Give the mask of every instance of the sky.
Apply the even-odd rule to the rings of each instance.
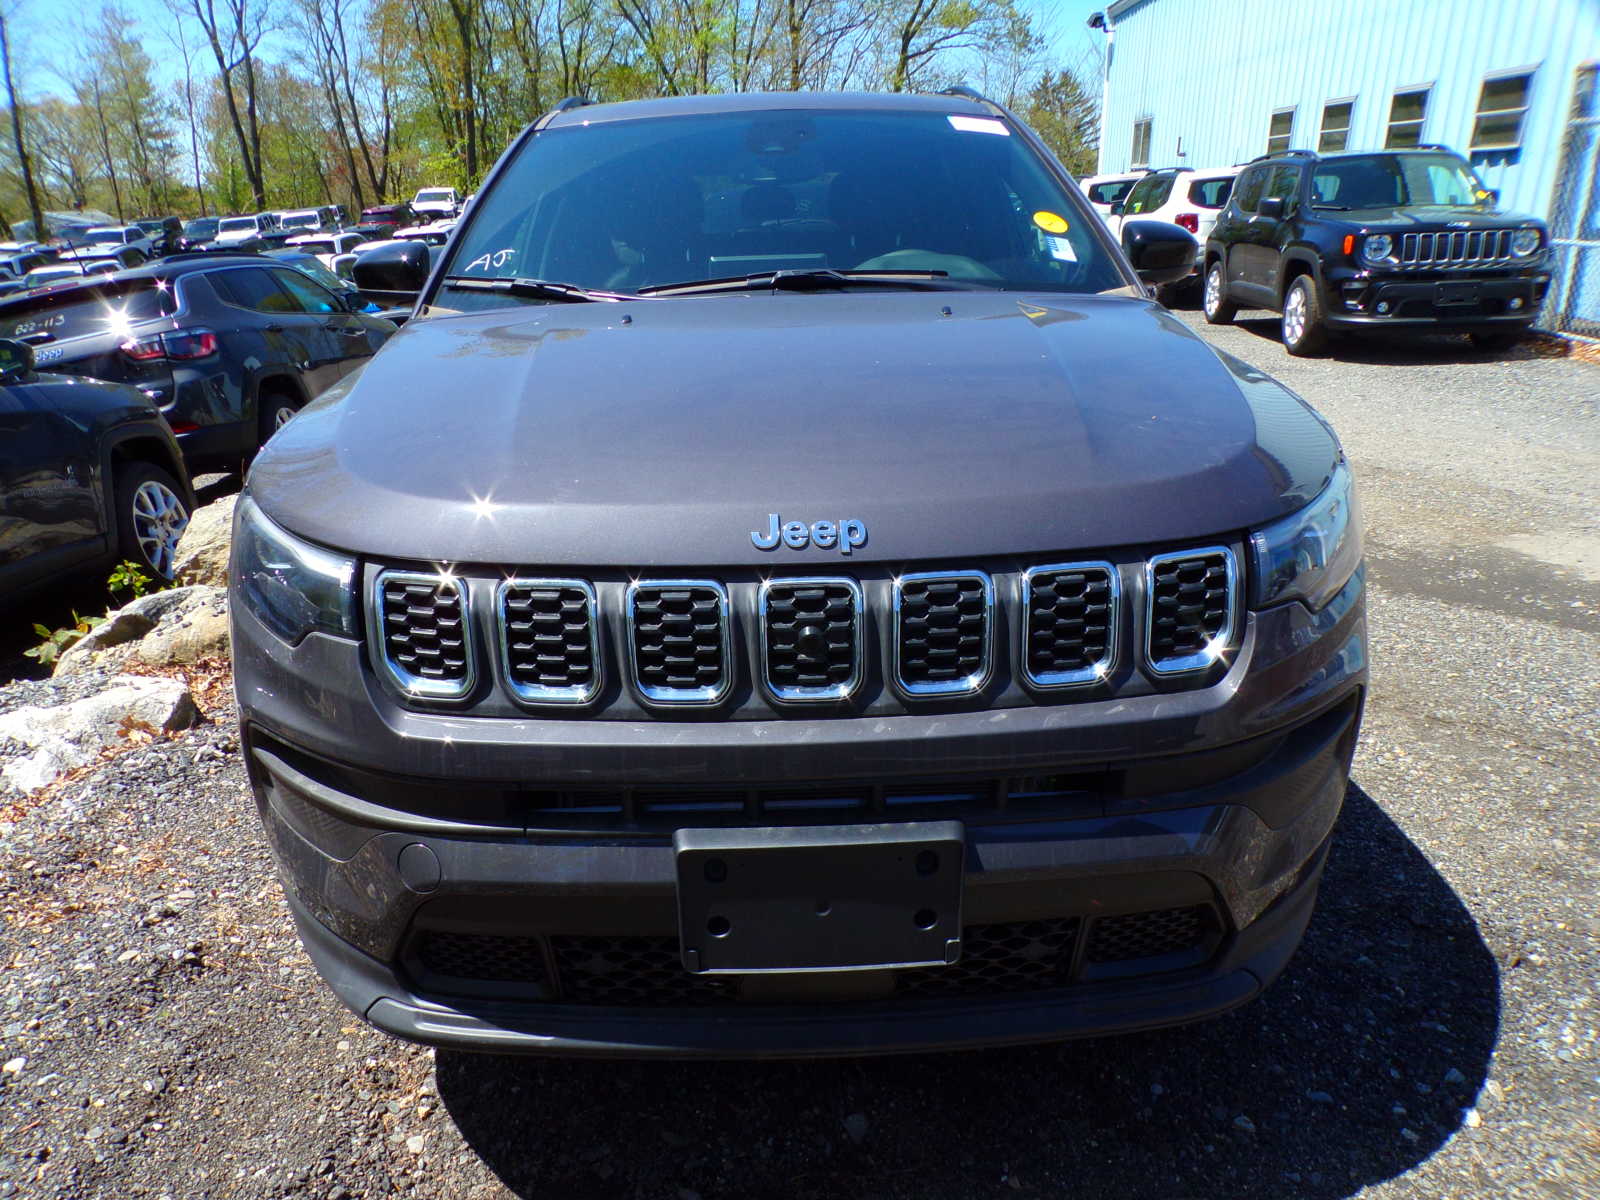
[[[58,69],[72,69],[77,41],[73,28],[81,20],[90,20],[99,7],[95,1],[69,5],[69,0],[0,0],[0,10],[6,13],[19,89],[28,97],[48,93],[65,96],[69,90]],[[1032,15],[1047,44],[1047,57],[1051,65],[1078,66],[1086,51],[1099,46],[1102,35],[1085,27],[1089,14],[1105,8],[1109,0],[1017,0],[1021,7]],[[173,22],[163,0],[117,0],[137,20],[145,34],[144,48],[157,65],[158,76],[170,83],[182,78],[182,61],[166,31]],[[281,57],[293,51],[288,44],[273,45],[269,40],[265,47],[268,57]],[[204,71],[211,63],[208,50],[196,69]],[[63,20],[64,11],[72,11],[76,16]]]

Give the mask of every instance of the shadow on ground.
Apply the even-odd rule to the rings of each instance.
[[[1464,334],[1412,334],[1377,333],[1354,336],[1334,336],[1319,357],[1345,362],[1376,365],[1426,365],[1446,363],[1483,363],[1523,361],[1557,355],[1538,338],[1527,338],[1507,348],[1490,350],[1480,349]],[[1277,314],[1237,317],[1234,324],[1243,331],[1282,348],[1281,321]]]
[[[441,1051],[437,1057],[438,1091],[462,1134],[493,1172],[518,1196],[609,1197],[964,1197],[1017,1194],[1146,1197],[1338,1197],[1404,1172],[1430,1156],[1454,1133],[1486,1076],[1499,1021],[1498,967],[1459,897],[1375,802],[1353,784],[1330,858],[1319,906],[1303,948],[1265,997],[1218,1021],[1176,1030],[1014,1050],[813,1063],[639,1064],[502,1058]]]

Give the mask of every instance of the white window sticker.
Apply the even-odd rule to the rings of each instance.
[[[1078,262],[1075,252],[1069,239],[1063,236],[1045,235],[1044,239],[1051,255],[1058,260],[1070,262]]]
[[[953,128],[959,131],[993,134],[1009,137],[1009,131],[1004,122],[998,119],[960,115],[948,115],[948,119]]]

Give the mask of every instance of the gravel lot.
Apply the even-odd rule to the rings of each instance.
[[[1312,362],[1287,358],[1264,321],[1204,334],[1301,391],[1339,427],[1361,479],[1369,531],[1374,688],[1353,784],[1315,919],[1301,953],[1268,996],[1226,1019],[1190,1029],[1024,1050],[816,1064],[577,1064],[430,1053],[365,1029],[321,988],[294,938],[247,795],[228,702],[213,700],[209,725],[132,751],[38,801],[0,810],[0,1196],[57,1197],[664,1197],[965,1197],[1022,1195],[1176,1197],[1600,1196],[1600,693],[1600,366],[1523,349],[1490,357],[1448,338],[1421,347],[1365,346]],[[48,697],[53,684],[0,688],[0,710]]]

